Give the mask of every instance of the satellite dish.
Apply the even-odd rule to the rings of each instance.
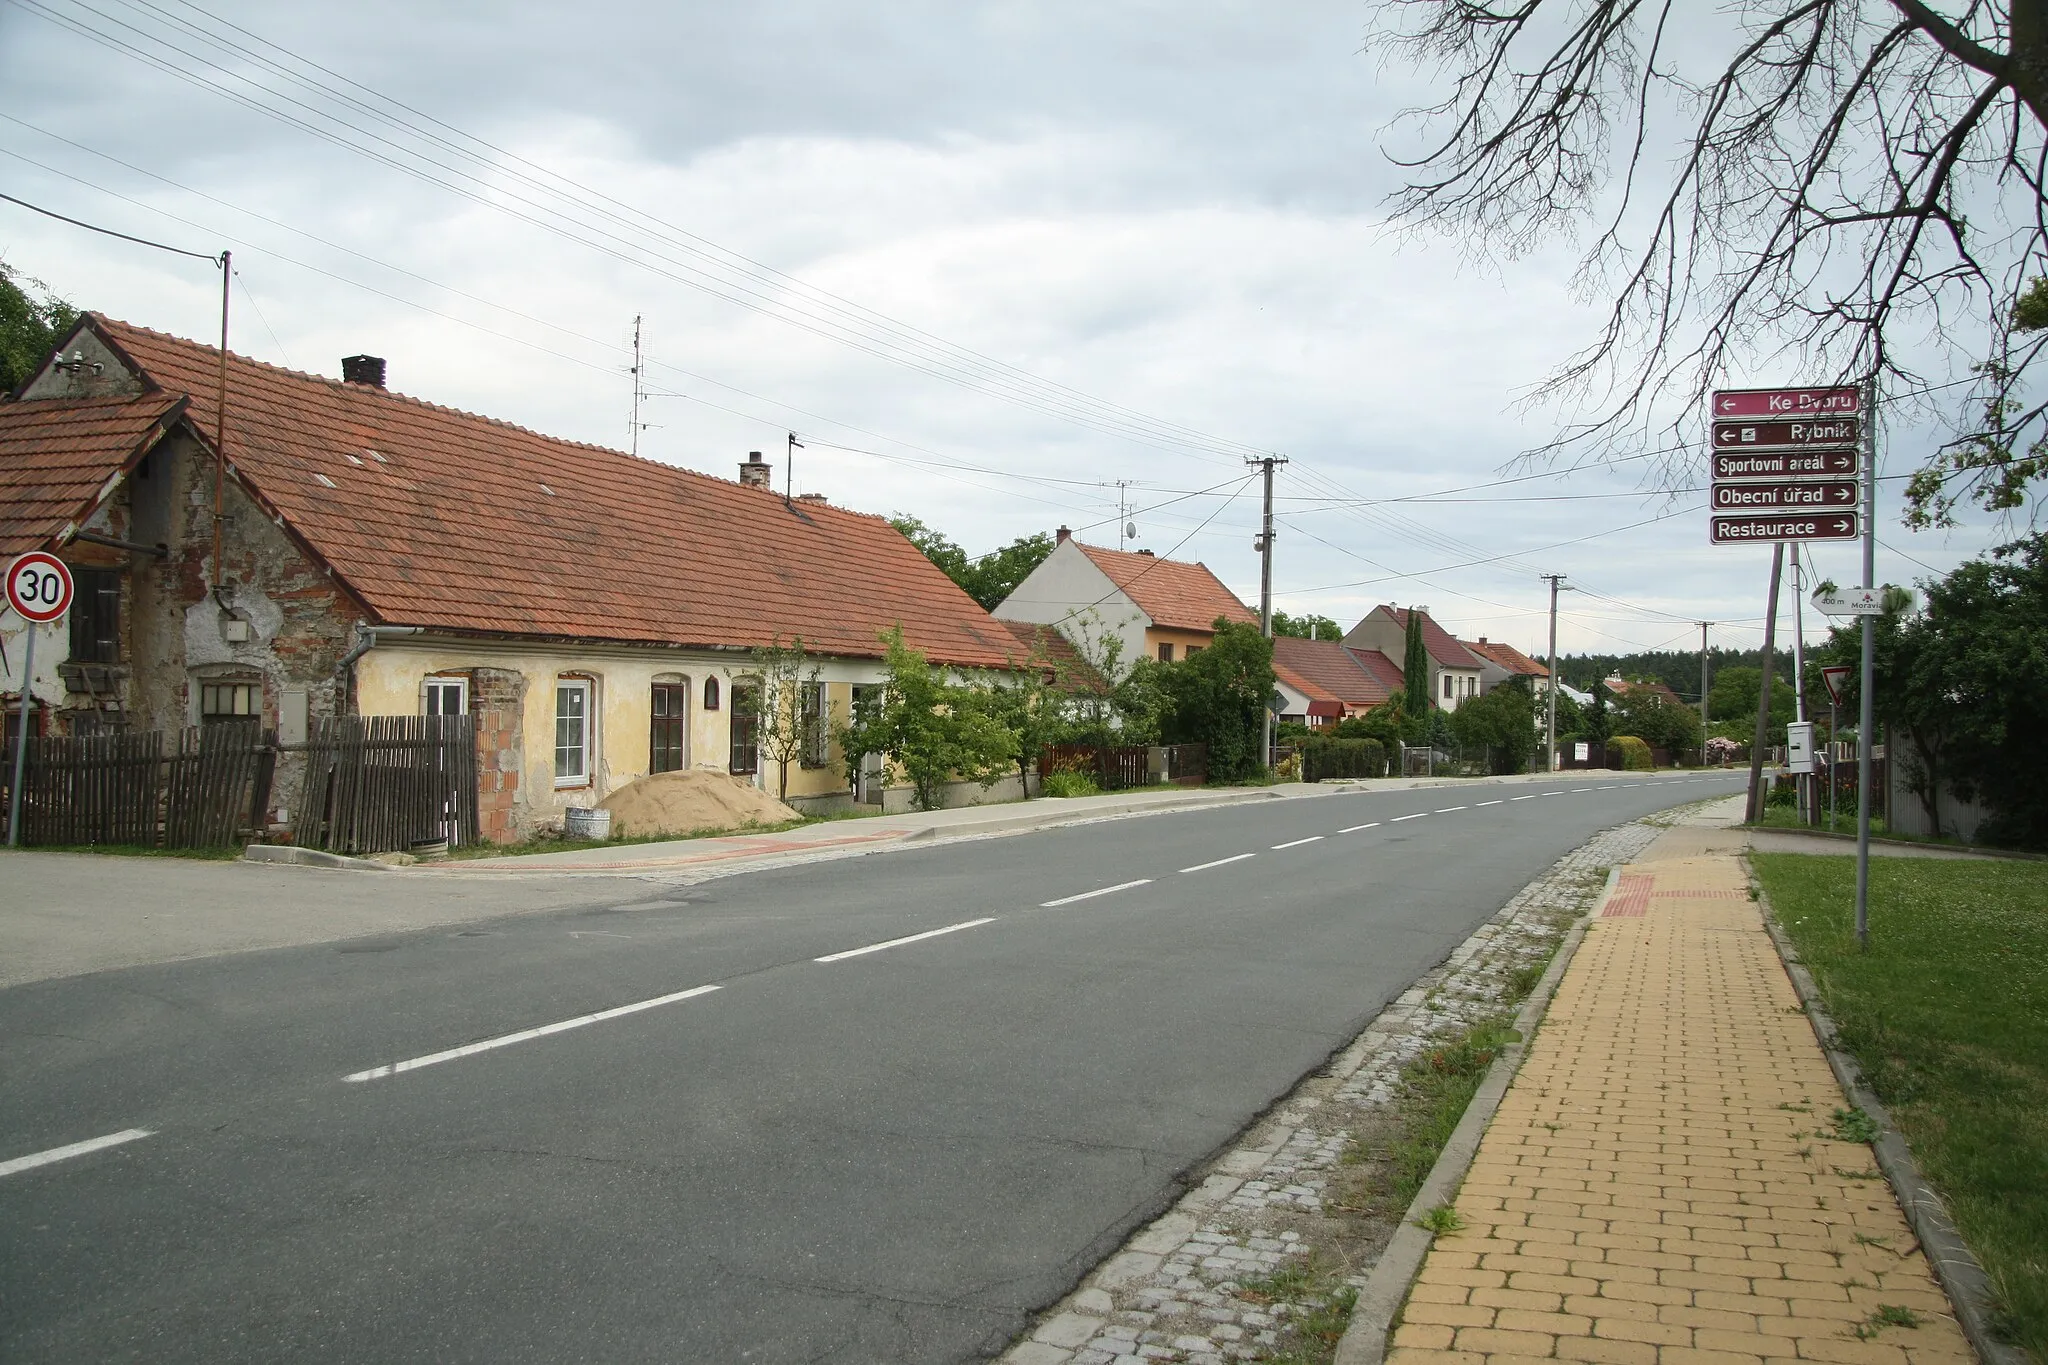
[[[1128,522],[1125,528],[1125,532],[1126,538],[1133,539],[1137,539],[1138,531],[1135,522]]]

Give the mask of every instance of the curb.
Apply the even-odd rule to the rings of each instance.
[[[1591,921],[1599,916],[1618,883],[1619,867],[1609,869],[1607,883],[1585,916],[1566,933],[1546,970],[1516,1015],[1514,1026],[1522,1040],[1504,1047],[1486,1074],[1395,1233],[1359,1291],[1349,1325],[1334,1354],[1333,1365],[1381,1365],[1385,1357],[1387,1337],[1433,1243],[1434,1235],[1417,1224],[1428,1209],[1449,1201],[1469,1169],[1488,1126],[1516,1075],[1551,999]]]
[[[1988,1275],[1958,1233],[1941,1198],[1921,1174],[1905,1140],[1894,1125],[1887,1109],[1869,1088],[1855,1059],[1840,1048],[1837,1029],[1811,976],[1777,922],[1776,915],[1750,868],[1766,927],[1831,1069],[1850,1103],[1867,1113],[1881,1132],[1873,1144],[1876,1158],[1951,1304],[1964,1333],[1984,1365],[2029,1365],[2029,1357],[2016,1346],[2000,1340],[1993,1329],[1996,1299]]]
[[[247,845],[242,859],[254,863],[296,865],[355,871],[389,872],[398,870],[392,865],[372,860],[339,855],[292,845],[253,845]]]

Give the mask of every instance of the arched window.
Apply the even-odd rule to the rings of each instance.
[[[716,711],[720,709],[720,686],[717,677],[709,677],[704,681],[703,708],[707,711]]]

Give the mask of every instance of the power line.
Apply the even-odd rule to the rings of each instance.
[[[8,194],[0,193],[0,199],[12,203],[53,219],[103,235],[187,257],[206,261],[218,268],[221,263],[219,255],[206,255],[117,231],[73,218]]]

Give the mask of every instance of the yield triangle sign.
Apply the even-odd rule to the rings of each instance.
[[[1845,665],[1823,666],[1819,671],[1833,703],[1837,706],[1841,704],[1846,683],[1852,672],[1851,667]]]

